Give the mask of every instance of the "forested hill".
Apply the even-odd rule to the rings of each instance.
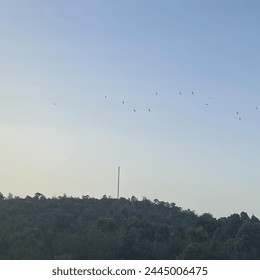
[[[145,199],[138,201],[135,197],[129,198],[112,199],[105,196],[101,199],[97,199],[86,196],[79,198],[66,197],[48,198],[38,192],[32,197],[21,198],[10,195],[5,199],[0,192],[0,259],[260,259],[260,221],[254,216],[250,217],[244,212],[226,217],[217,219],[207,212],[199,216],[190,210],[183,210],[175,204],[156,200],[152,201]]]

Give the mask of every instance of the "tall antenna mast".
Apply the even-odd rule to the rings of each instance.
[[[119,199],[119,190],[120,176],[120,166],[118,166],[118,184],[117,195],[117,199]]]

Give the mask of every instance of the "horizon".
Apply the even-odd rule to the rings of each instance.
[[[102,197],[94,197],[90,196],[87,194],[83,194],[80,196],[69,196],[65,193],[61,194],[63,195],[46,196],[42,193],[37,192],[33,195],[35,196],[26,195],[21,197],[16,195],[12,193],[8,193],[7,197],[1,192],[0,191],[0,196],[1,194],[3,195],[3,199],[8,199],[6,200],[13,199],[25,199],[29,198],[34,199],[37,197],[37,199],[42,199],[42,195],[45,199],[61,199],[65,198],[72,199],[91,199],[100,200],[105,199],[118,200],[122,199],[127,200],[131,202],[132,200],[133,199],[139,202],[146,201],[148,201],[156,205],[156,202],[167,204],[171,207],[170,205],[173,204],[183,212],[188,211],[192,212],[199,217],[205,215],[203,214],[208,214],[212,216],[212,217],[216,219],[227,218],[235,214],[241,215],[241,213],[247,213],[250,218],[254,217],[258,218],[253,212],[251,215],[244,211],[243,210],[237,213],[238,212],[230,213],[229,215],[225,216],[216,216],[210,212],[206,212],[200,213],[197,212],[193,209],[188,208],[184,208],[173,201],[165,201],[159,200],[156,198],[151,198],[143,196],[144,197],[137,197],[134,195],[130,197],[126,197],[120,196],[119,198],[111,196],[109,196],[105,194],[104,193]]]

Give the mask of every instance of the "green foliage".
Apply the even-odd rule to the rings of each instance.
[[[6,199],[0,192],[0,259],[260,259],[260,221],[256,216],[249,217],[244,211],[239,214],[234,214],[226,218],[215,219],[211,214],[207,213],[199,216],[191,210],[183,210],[174,203],[169,203],[155,199],[153,202],[144,197],[140,202],[134,195],[131,199],[113,199],[104,195],[102,199],[96,199],[85,195],[80,198],[73,198],[66,195],[47,199],[42,193],[36,193],[33,197],[27,196],[23,199],[9,194]]]

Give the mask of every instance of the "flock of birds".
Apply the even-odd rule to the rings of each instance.
[[[240,120],[243,118],[240,116],[240,112],[236,111],[235,114],[237,116],[238,120]],[[194,91],[191,91],[191,94],[194,95],[195,95]],[[206,104],[205,102],[205,106],[208,106],[209,105],[208,101]],[[182,96],[182,92],[180,90],[179,95]],[[103,97],[106,99],[109,97],[106,95]],[[122,102],[123,106],[125,103],[125,102],[123,99]],[[133,108],[133,112],[136,112],[136,110],[137,109]],[[158,96],[158,92],[155,92],[155,95]],[[210,95],[208,98],[209,100],[212,99]],[[151,111],[151,109],[149,108],[147,108],[150,113]],[[255,110],[258,110],[258,107],[255,107]]]
[[[235,111],[235,115],[237,116],[238,120],[242,120],[242,119],[241,115],[239,111]],[[194,95],[192,96],[196,95],[193,90],[192,92],[191,90],[191,95]],[[148,112],[151,112],[151,108],[147,107],[149,108],[147,108]],[[131,109],[136,113],[137,112],[136,108]],[[179,92],[179,96],[182,96],[183,95],[181,91]],[[123,100],[121,101],[124,106],[125,104],[125,100]],[[54,101],[53,106],[55,106],[58,104],[55,102]],[[205,102],[205,106],[208,106],[209,105],[208,101],[206,104]],[[103,97],[106,99],[109,97],[106,95]],[[213,98],[210,96],[207,98],[210,100]],[[158,92],[155,92],[155,95],[158,96]],[[255,110],[257,110],[260,108],[256,107],[255,106]]]

